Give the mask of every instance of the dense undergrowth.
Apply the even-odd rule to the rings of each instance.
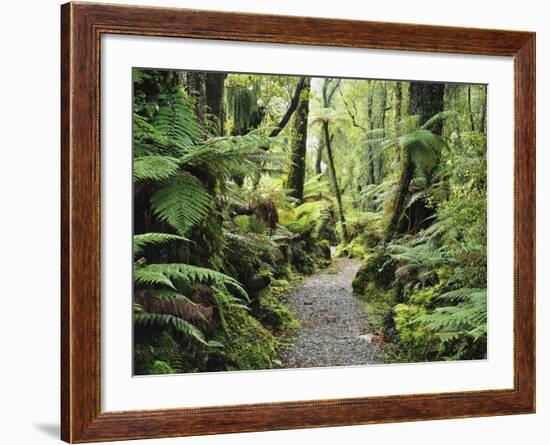
[[[385,335],[387,341],[386,358],[387,362],[474,359],[486,358],[487,336],[486,322],[487,312],[486,196],[485,135],[473,132],[462,134],[460,142],[455,132],[451,132],[441,154],[447,161],[433,170],[433,181],[430,185],[422,184],[425,180],[422,170],[418,171],[410,187],[409,200],[404,210],[403,220],[411,218],[410,210],[415,201],[414,189],[422,187],[421,192],[429,211],[429,223],[426,228],[406,230],[389,241],[384,240],[386,227],[379,223],[391,209],[392,201],[379,203],[379,213],[369,214],[364,220],[364,226],[356,238],[339,250],[340,254],[364,259],[364,263],[353,282],[354,291],[364,302],[372,324]],[[392,187],[391,174],[388,183],[382,187]]]
[[[277,351],[280,343],[298,326],[294,315],[280,300],[289,287],[289,281],[330,263],[330,250],[314,223],[325,206],[312,203],[300,205],[286,196],[282,183],[274,181],[264,185],[256,182],[261,171],[279,162],[278,156],[269,154],[265,149],[280,143],[276,138],[268,138],[260,132],[251,132],[242,136],[214,136],[210,122],[200,120],[195,109],[195,100],[171,78],[175,73],[135,70],[134,133],[135,233],[134,240],[134,337],[135,349],[134,370],[135,374],[155,374],[273,368],[280,364]]]
[[[337,246],[337,254],[361,259],[364,263],[353,282],[354,293],[363,301],[370,322],[386,343],[386,362],[485,358],[486,354],[486,187],[485,86],[350,80],[134,69],[134,373],[152,374],[280,368],[279,351],[300,325],[284,301],[294,279],[313,273],[331,263],[331,246]]]

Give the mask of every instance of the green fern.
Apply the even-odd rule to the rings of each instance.
[[[228,286],[235,290],[240,297],[248,301],[248,295],[239,282],[235,279],[229,276],[211,269],[184,264],[169,264],[161,263],[134,267],[134,281],[145,286],[152,285],[158,285],[167,287],[176,291],[175,281],[180,280],[189,283],[203,283],[221,286]]]
[[[167,179],[174,175],[178,171],[179,163],[178,159],[169,156],[150,155],[146,156],[142,156],[134,158],[133,175],[135,181],[151,180],[155,181],[159,181]]]
[[[447,146],[446,142],[439,136],[426,129],[422,128],[402,136],[398,140],[399,146],[409,151],[412,160],[419,169],[425,172],[431,172],[437,163],[441,150]]]
[[[191,100],[184,90],[180,89],[178,93],[168,97],[167,104],[160,108],[152,123],[158,133],[172,144],[173,151],[182,153],[191,148],[200,137],[202,132],[196,118]]]
[[[440,338],[444,343],[466,337],[471,339],[473,342],[486,341],[487,333],[487,289],[471,288],[465,288],[448,292],[439,296],[437,300],[453,304],[446,306],[436,308],[432,313],[421,316],[412,321],[416,322],[420,322],[425,324],[427,328],[437,333]]]
[[[176,316],[167,314],[160,314],[143,312],[134,313],[134,322],[137,326],[150,327],[158,327],[163,328],[170,327],[183,334],[191,337],[203,344],[208,346],[208,343],[205,339],[203,333],[194,325]]]
[[[172,234],[162,233],[149,232],[144,234],[134,235],[133,240],[133,249],[134,257],[138,256],[142,254],[145,246],[152,244],[158,245],[168,243],[172,241],[180,241],[187,240],[186,238],[181,236]]]
[[[199,224],[208,214],[212,200],[211,196],[203,185],[201,181],[189,172],[182,171],[177,175],[170,179],[168,183],[154,194],[151,198],[151,207],[156,215],[175,229],[179,234],[183,236],[195,225]]]

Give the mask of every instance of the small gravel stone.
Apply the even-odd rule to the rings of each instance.
[[[342,366],[363,365],[380,363],[382,359],[382,350],[376,345],[366,339],[372,339],[373,333],[362,304],[352,294],[351,282],[361,265],[360,261],[354,259],[336,258],[334,261],[337,269],[336,273],[324,272],[313,276],[303,281],[289,296],[288,305],[294,309],[301,324],[294,343],[282,351],[281,360],[284,368]]]

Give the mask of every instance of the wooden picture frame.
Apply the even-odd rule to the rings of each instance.
[[[315,427],[528,413],[535,412],[535,33],[525,32],[311,18],[83,3],[67,3],[61,9],[61,61],[62,229],[61,326],[62,330],[61,439],[71,443]],[[100,401],[100,127],[100,39],[103,34],[117,34],[293,44],[506,56],[514,57],[515,83],[514,302],[514,389],[323,400],[124,412],[102,412]]]

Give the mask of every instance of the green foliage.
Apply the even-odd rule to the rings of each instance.
[[[172,226],[179,234],[183,236],[194,226],[202,222],[208,214],[212,201],[212,197],[198,178],[187,172],[182,171],[163,187],[158,190],[151,198],[151,208],[159,218]]]
[[[152,362],[152,363],[148,368],[148,374],[171,374],[177,372],[172,368],[165,362],[158,360],[156,360]]]
[[[143,252],[144,248],[149,245],[160,245],[168,243],[172,241],[183,241],[188,240],[182,236],[165,233],[160,233],[150,232],[133,236],[133,251],[134,257],[140,256]]]
[[[223,81],[221,121],[215,132],[209,122],[214,105],[208,89],[208,74],[134,68],[133,138],[134,152],[134,312],[135,368],[137,374],[151,374],[268,368],[279,367],[278,347],[298,325],[294,314],[288,309],[285,295],[290,277],[311,273],[330,264],[331,246],[336,246],[336,254],[364,261],[353,281],[354,292],[363,303],[371,325],[386,342],[388,361],[415,361],[482,358],[486,355],[487,236],[485,103],[486,91],[483,86],[445,85],[444,110],[429,117],[421,110],[415,117],[408,106],[418,102],[407,82],[311,79],[303,199],[298,200],[286,189],[294,119],[274,138],[268,136],[289,108],[298,77],[228,74]],[[328,136],[319,129],[328,122]]]
[[[168,314],[144,313],[134,313],[134,324],[138,327],[142,326],[147,327],[155,326],[156,327],[169,327],[206,345],[207,343],[201,331],[194,325],[176,316]]]
[[[470,341],[474,343],[486,343],[487,339],[487,289],[463,288],[440,295],[437,300],[448,304],[437,308],[431,313],[418,317],[415,321],[425,324],[426,328],[435,332],[444,344],[459,342],[455,347],[454,357],[461,358],[469,353],[467,346]]]
[[[145,285],[156,284],[165,285],[170,288],[175,289],[176,287],[174,283],[178,281],[183,281],[189,283],[206,283],[221,286],[228,286],[235,290],[244,299],[248,299],[247,293],[241,286],[238,281],[229,276],[211,269],[194,266],[187,264],[151,264],[147,265],[137,265],[134,269],[134,279],[136,283]]]
[[[170,178],[172,176],[176,173],[179,167],[179,163],[178,159],[168,156],[149,155],[145,156],[137,157],[134,160],[134,172],[133,170],[134,181],[138,181],[149,180],[158,181]]]

